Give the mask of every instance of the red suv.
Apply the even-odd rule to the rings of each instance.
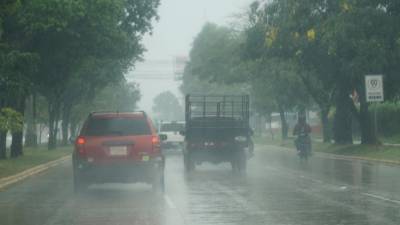
[[[153,189],[163,191],[164,189],[164,175],[165,159],[161,152],[160,145],[160,139],[166,139],[166,136],[158,135],[150,118],[143,112],[131,112],[127,113],[109,112],[96,112],[89,115],[75,141],[75,150],[73,154],[73,166],[74,188],[77,192],[84,190],[92,183],[124,183],[143,182],[152,184]]]

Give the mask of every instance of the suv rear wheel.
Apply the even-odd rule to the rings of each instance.
[[[78,194],[83,192],[86,191],[89,185],[83,178],[81,174],[74,167],[73,178],[74,192]]]
[[[152,187],[153,191],[158,192],[164,193],[165,189],[165,184],[164,173],[162,172],[160,172],[160,174],[156,176],[155,177],[153,180]]]

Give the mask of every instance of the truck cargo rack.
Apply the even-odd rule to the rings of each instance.
[[[249,129],[249,119],[250,115],[249,110],[249,95],[187,95],[185,101],[185,117],[187,122],[186,125],[187,129],[202,129],[206,128],[223,129],[231,128],[236,129]]]

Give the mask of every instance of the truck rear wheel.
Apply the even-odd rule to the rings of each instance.
[[[247,159],[244,151],[242,150],[238,150],[240,151],[235,151],[234,155],[231,162],[233,172],[236,172],[243,173],[246,171],[247,167]]]
[[[184,154],[184,164],[185,170],[186,172],[190,172],[195,170],[195,163],[191,155],[188,153],[189,154]]]

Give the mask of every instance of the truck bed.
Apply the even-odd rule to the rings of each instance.
[[[212,137],[224,139],[240,135],[247,135],[249,130],[249,96],[245,95],[241,96],[213,95],[214,96],[206,95],[186,95],[186,129],[187,137],[191,139],[196,137],[201,138]]]

